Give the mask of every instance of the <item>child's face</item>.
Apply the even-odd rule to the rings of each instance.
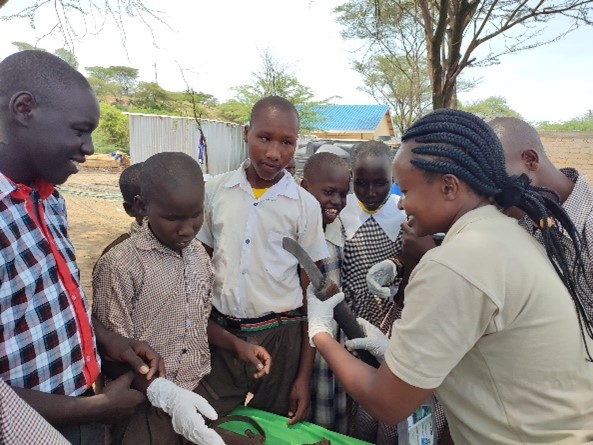
[[[452,219],[450,214],[451,207],[448,202],[444,199],[441,180],[437,177],[433,180],[429,181],[422,170],[417,168],[410,163],[411,157],[411,149],[417,144],[413,141],[408,141],[401,144],[394,162],[394,176],[401,189],[401,196],[398,206],[407,213],[409,225],[419,237],[447,231],[452,223]]]
[[[55,100],[61,102],[57,106],[41,105],[33,109],[31,123],[24,134],[23,147],[23,155],[27,157],[27,161],[30,166],[29,176],[31,181],[40,178],[54,184],[63,184],[71,174],[78,172],[78,164],[85,161],[86,156],[93,154],[94,150],[91,134],[98,125],[99,117],[99,108],[96,98],[90,89],[78,87],[60,94]]]
[[[173,189],[165,185],[156,196],[146,203],[141,198],[141,202],[148,218],[150,228],[159,241],[174,251],[180,253],[183,248],[187,247],[197,234],[203,222],[204,185],[197,183],[179,185]]]
[[[353,190],[359,201],[361,201],[366,208],[371,211],[377,210],[386,200],[390,194],[391,180],[390,165],[383,157],[371,156],[367,156],[359,160],[353,171]]]
[[[337,217],[340,211],[345,207],[347,195],[349,191],[350,173],[345,167],[330,165],[316,177],[309,180],[304,179],[301,185],[313,195],[319,202],[321,207],[324,226],[332,223]]]
[[[253,187],[264,188],[275,184],[283,176],[283,170],[293,157],[296,147],[299,124],[295,112],[269,107],[259,111],[249,126],[245,127],[244,138],[247,144],[249,156],[251,162],[247,170],[247,176],[250,183]]]

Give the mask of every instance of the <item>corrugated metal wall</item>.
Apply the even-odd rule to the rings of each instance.
[[[184,152],[197,160],[199,151],[199,132],[194,118],[129,113],[130,147],[130,155],[132,163],[142,162],[154,154],[166,151]],[[220,174],[237,168],[247,156],[246,146],[243,140],[243,126],[224,122],[201,119],[201,125],[207,142],[208,158],[208,168],[203,171],[212,175]]]

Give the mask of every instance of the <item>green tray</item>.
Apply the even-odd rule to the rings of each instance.
[[[294,425],[288,426],[287,424],[288,418],[257,409],[242,406],[233,410],[229,415],[241,415],[250,417],[256,421],[264,430],[266,434],[266,445],[295,445],[312,444],[323,439],[328,439],[331,445],[367,445],[370,443],[333,432],[309,422],[300,422]],[[248,425],[239,421],[229,421],[221,425],[222,428],[238,433],[244,433]]]

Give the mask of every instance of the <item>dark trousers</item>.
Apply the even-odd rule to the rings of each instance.
[[[58,426],[55,428],[73,445],[105,445],[105,425],[97,423],[86,423],[84,424],[70,424]]]
[[[201,380],[196,392],[208,400],[220,416],[225,415],[237,406],[244,404],[248,393],[254,394],[249,403],[250,407],[260,409],[283,416],[288,416],[290,391],[299,369],[302,336],[302,322],[287,324],[257,332],[244,332],[230,330],[233,334],[250,343],[264,346],[273,359],[270,374],[254,380],[253,374],[257,371],[254,366],[240,361],[231,353],[216,347],[211,347],[211,355],[212,369],[210,374]]]

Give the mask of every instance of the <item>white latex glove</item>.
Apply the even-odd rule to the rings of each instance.
[[[327,300],[323,301],[319,300],[316,296],[312,285],[309,285],[307,289],[307,304],[308,332],[310,345],[314,347],[313,338],[317,333],[326,332],[333,336],[333,325],[334,309],[340,302],[344,300],[344,294],[340,292],[334,295]]]
[[[212,406],[201,396],[191,391],[181,388],[165,378],[157,378],[151,383],[147,389],[147,396],[151,404],[156,407],[160,408],[171,416],[172,420],[172,424],[175,432],[183,436],[188,440],[199,445],[224,445],[222,438],[213,430],[207,427],[203,418],[198,411],[209,419],[213,420],[217,419],[218,415]]]
[[[384,287],[385,284],[394,280],[397,274],[397,268],[395,263],[388,259],[380,262],[372,266],[367,273],[366,278],[367,286],[369,291],[374,294],[385,299],[391,298],[391,291],[389,287]]]
[[[360,349],[368,351],[380,361],[384,360],[384,354],[387,349],[389,340],[387,336],[381,332],[378,328],[363,318],[357,318],[357,321],[365,334],[365,337],[356,339],[346,340],[343,344],[350,350],[355,350]]]

